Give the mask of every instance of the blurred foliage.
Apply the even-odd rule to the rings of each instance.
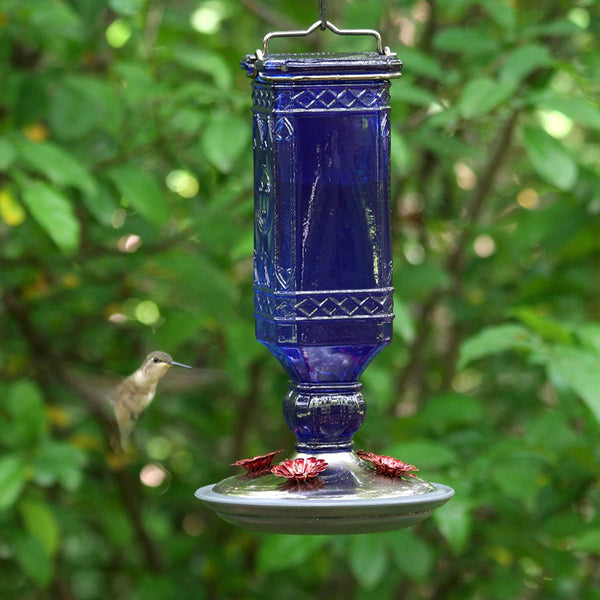
[[[403,78],[393,84],[393,199],[396,302],[395,341],[363,375],[369,415],[357,438],[358,445],[417,464],[426,479],[454,485],[458,495],[419,527],[385,534],[330,538],[254,534],[223,523],[194,500],[193,490],[230,474],[230,461],[293,444],[280,413],[286,380],[275,360],[254,340],[252,316],[252,172],[249,82],[236,65],[271,29],[303,28],[316,21],[316,3],[296,0],[4,0],[0,5],[0,500],[0,596],[5,599],[53,599],[354,598],[594,600],[600,598],[599,434],[600,408],[600,116],[600,1],[588,0],[330,0],[330,17],[338,26],[378,28],[406,64]],[[206,373],[225,372],[226,378],[203,378],[173,393],[163,387],[135,432],[139,453],[126,465],[111,452],[93,396],[66,375],[78,368],[93,392],[102,373],[129,374],[152,349],[160,349]],[[294,42],[278,41],[282,48],[309,49],[367,48],[360,39],[337,39],[329,33]]]

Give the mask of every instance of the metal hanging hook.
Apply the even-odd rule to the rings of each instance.
[[[393,54],[388,47],[383,47],[381,36],[378,31],[370,29],[340,29],[328,20],[327,11],[327,0],[318,0],[318,14],[319,20],[314,23],[306,30],[277,31],[271,32],[264,36],[263,41],[263,48],[256,51],[256,58],[261,59],[267,56],[269,51],[269,43],[273,38],[292,37],[304,37],[309,35],[318,30],[329,30],[337,35],[346,36],[370,36],[374,38],[376,42],[377,52],[381,55],[392,56]]]
[[[327,16],[327,0],[319,0],[318,5],[318,15],[320,22],[320,29],[324,31],[327,29],[327,25],[328,21]]]

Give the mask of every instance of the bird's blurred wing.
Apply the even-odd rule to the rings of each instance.
[[[73,387],[84,392],[87,399],[94,399],[97,404],[106,407],[106,405],[114,402],[118,386],[125,378],[112,372],[91,368],[84,368],[73,365],[66,365],[63,370]]]
[[[172,367],[165,375],[159,384],[162,391],[172,394],[183,393],[209,387],[221,383],[225,380],[226,375],[224,371],[216,369],[204,368],[194,368],[191,370]]]

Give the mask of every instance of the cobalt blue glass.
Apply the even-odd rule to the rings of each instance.
[[[393,312],[392,264],[389,202],[390,156],[389,77],[398,75],[402,64],[394,55],[363,53],[359,54],[295,54],[246,57],[243,65],[253,77],[253,135],[255,190],[255,232],[254,277],[256,338],[278,358],[291,378],[290,390],[284,402],[284,417],[297,438],[296,450],[310,453],[352,450],[352,437],[364,421],[366,406],[357,381],[368,364],[391,340]]]

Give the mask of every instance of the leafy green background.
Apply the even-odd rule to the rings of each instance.
[[[452,484],[458,494],[431,519],[408,531],[349,537],[298,537],[254,534],[223,523],[193,498],[194,489],[234,473],[230,461],[294,444],[280,414],[286,379],[277,363],[252,337],[252,173],[249,82],[237,66],[240,56],[254,51],[267,30],[308,27],[316,18],[316,0],[2,0],[0,14],[0,597],[6,599],[227,599],[402,598],[591,600],[600,598],[599,436],[600,406],[600,99],[600,2],[593,0],[329,0],[330,17],[338,26],[378,28],[406,64],[403,78],[393,84],[393,205],[396,302],[395,341],[363,375],[369,417],[357,437],[358,446],[416,463],[425,479]],[[136,430],[137,455],[126,463],[111,451],[96,396],[105,373],[129,374],[153,348],[198,366],[199,377],[170,392],[166,382]],[[318,34],[304,41],[276,41],[281,49],[368,49],[371,42]],[[140,474],[149,468],[162,481],[155,487],[142,484]]]

